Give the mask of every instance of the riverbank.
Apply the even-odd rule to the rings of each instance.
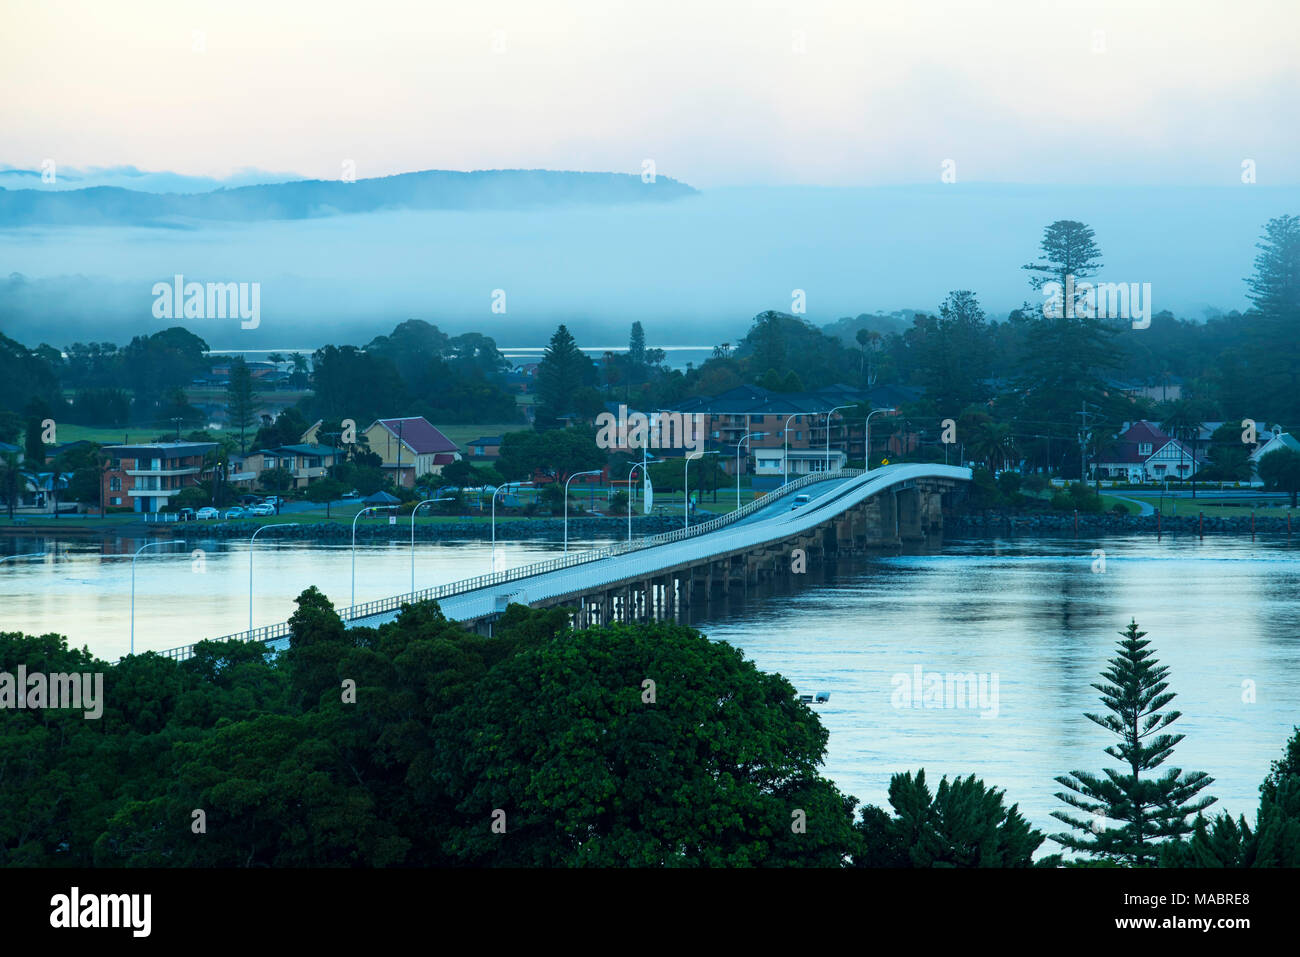
[[[1188,515],[1120,515],[1112,513],[1024,512],[1008,509],[991,509],[945,515],[945,533],[960,534],[964,532],[1010,532],[1024,534],[1073,532],[1076,528],[1081,532],[1112,534],[1190,534],[1248,536],[1255,534],[1290,534],[1294,523],[1296,532],[1300,534],[1300,521],[1292,522],[1290,516],[1283,517],[1246,515],[1227,517]]]

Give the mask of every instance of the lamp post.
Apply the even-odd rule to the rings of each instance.
[[[768,433],[762,432],[753,432],[745,435],[742,439],[737,442],[737,453],[736,476],[737,481],[736,494],[736,509],[740,509],[740,451],[743,444],[751,438],[764,436]]]
[[[643,479],[647,473],[645,469],[646,464],[643,460],[642,462],[634,463],[629,473],[628,484],[628,541],[631,542],[632,538],[632,510],[631,487],[632,476],[638,468],[643,469]]]
[[[253,632],[253,590],[254,586],[253,559],[254,544],[257,536],[261,532],[269,528],[295,527],[300,523],[282,523],[262,526],[255,530],[250,539],[249,562],[249,633]]]
[[[788,484],[788,426],[792,418],[800,413],[792,413],[786,420],[782,430],[784,443],[783,462],[783,484]]]
[[[419,508],[426,504],[442,502],[455,501],[455,498],[449,497],[444,497],[420,501],[413,509],[411,514],[410,543],[411,569],[411,593],[415,593],[415,551],[414,532],[415,518]]]
[[[870,418],[875,414],[887,412],[896,412],[894,408],[872,410],[865,419],[865,429],[864,442],[865,446],[864,453],[864,470],[869,472],[870,447],[870,443],[869,439],[870,435],[869,427]]]
[[[491,558],[493,569],[495,572],[495,557],[496,553],[495,544],[495,503],[497,494],[503,490],[512,486],[518,486],[531,485],[534,483],[521,481],[512,483],[504,483],[495,489],[492,497],[491,508],[492,547]]]
[[[136,560],[141,552],[149,548],[172,544],[185,544],[185,540],[170,540],[170,541],[146,543],[132,555],[132,579],[130,633],[130,654],[134,655],[134,617],[135,595],[135,570]]]
[[[826,452],[825,469],[828,474],[830,470],[829,467],[830,457],[829,453],[830,421],[831,417],[834,413],[843,409],[852,408],[852,404],[844,406],[832,408],[827,414],[826,435]],[[846,466],[847,464],[847,444],[846,446]]]
[[[688,454],[685,458],[684,471],[684,495],[685,527],[689,529],[689,517],[690,497],[689,482],[688,478],[689,472],[689,462],[693,459],[702,457],[708,454],[718,454],[718,450],[701,450],[692,454]]]
[[[367,506],[358,511],[354,517],[352,525],[352,545],[351,568],[351,606],[355,607],[355,566],[356,524],[358,519],[368,511],[376,511],[381,510],[387,506]]]
[[[572,474],[566,481],[564,489],[564,553],[567,554],[568,546],[568,531],[567,527],[568,517],[568,487],[570,482],[575,478],[585,475],[600,475],[600,470],[590,470]]]

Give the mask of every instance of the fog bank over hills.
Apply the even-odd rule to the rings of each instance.
[[[248,222],[301,219],[387,210],[504,209],[550,206],[671,201],[694,193],[692,188],[667,177],[655,177],[648,182],[629,174],[528,170],[450,171],[432,170],[345,182],[341,180],[311,180],[246,186],[198,193],[154,193],[104,186],[68,191],[29,189],[0,191],[0,228],[18,226],[136,225],[194,227],[197,221]]]
[[[407,318],[423,318],[451,333],[479,330],[508,345],[542,345],[557,323],[566,322],[582,344],[622,343],[632,320],[642,320],[653,344],[709,344],[742,336],[752,316],[765,309],[791,310],[793,290],[804,290],[808,320],[822,325],[845,315],[935,308],[950,289],[973,289],[991,316],[1000,317],[1026,300],[1039,302],[1020,266],[1037,258],[1043,228],[1055,219],[1079,219],[1093,227],[1104,257],[1100,281],[1151,283],[1153,308],[1188,318],[1246,307],[1245,288],[1263,226],[1273,216],[1300,212],[1300,189],[1293,187],[1062,187],[937,184],[930,186],[863,188],[754,187],[681,192],[672,202],[592,202],[523,208],[404,209],[255,222],[189,223],[184,229],[129,226],[26,226],[0,229],[0,331],[25,342],[126,341],[133,335],[180,323],[222,349],[311,348],[327,342],[363,343]],[[238,319],[160,320],[153,315],[153,286],[178,274],[187,281],[260,283],[261,318],[257,329],[241,329]],[[360,184],[327,184],[355,191]]]

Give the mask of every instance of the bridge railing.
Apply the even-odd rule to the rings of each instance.
[[[729,513],[690,527],[588,550],[511,569],[477,576],[413,592],[371,601],[337,610],[337,614],[345,621],[353,621],[400,609],[402,605],[445,598],[558,570],[710,533],[742,519],[766,507],[775,499],[812,484],[860,476],[865,472],[859,468],[828,472],[814,472],[789,482]],[[291,631],[288,621],[211,639],[217,641],[271,641],[288,637]],[[158,652],[179,661],[193,656],[193,644]]]

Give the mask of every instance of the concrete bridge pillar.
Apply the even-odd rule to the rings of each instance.
[[[925,528],[922,515],[922,493],[919,488],[913,487],[899,490],[896,497],[898,508],[898,521],[899,537],[901,541],[923,541],[925,537]]]

